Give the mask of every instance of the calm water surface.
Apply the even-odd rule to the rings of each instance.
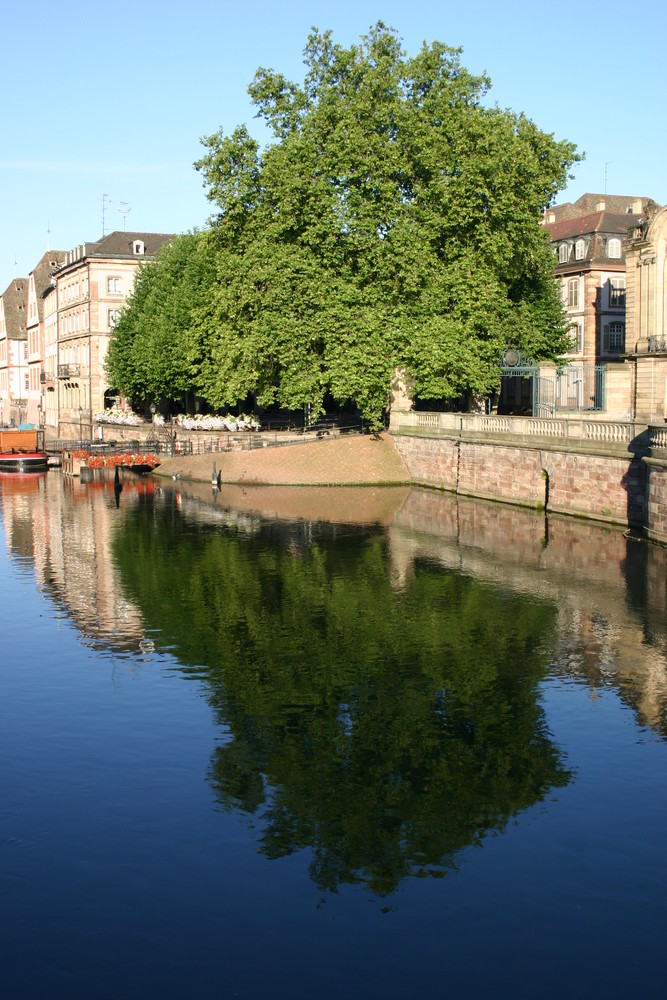
[[[222,490],[127,479],[117,508],[111,481],[80,485],[52,473],[42,477],[0,477],[2,652],[0,660],[0,909],[3,997],[24,997],[657,996],[664,990],[663,944],[667,903],[667,550],[624,537],[619,531],[421,491]]]

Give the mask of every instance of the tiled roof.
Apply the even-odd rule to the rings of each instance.
[[[545,226],[549,233],[552,242],[564,239],[598,233],[623,236],[627,233],[628,229],[635,226],[642,221],[643,216],[607,211],[600,211],[572,218],[568,218]]]
[[[133,243],[138,240],[144,243],[146,256],[151,256],[158,252],[164,244],[173,240],[175,234],[144,233],[138,232],[115,231],[103,237],[94,244],[86,245],[87,256],[137,256],[133,252]]]
[[[88,258],[108,258],[117,259],[130,258],[137,261],[155,256],[163,246],[174,239],[175,234],[116,231],[106,235],[97,241],[84,243],[67,252],[65,260],[61,266],[60,271],[72,265],[77,266],[84,260]],[[141,241],[144,245],[144,252],[140,254],[134,253],[134,241]]]
[[[26,321],[28,278],[14,278],[2,295],[5,319],[7,338],[13,340],[27,340],[26,327]]]
[[[637,214],[656,204],[652,199],[644,197],[612,195],[595,193],[586,193],[574,202],[566,202],[560,205],[551,206],[546,212],[546,216],[553,216],[554,222],[558,223],[566,219],[572,219],[592,214],[599,211],[606,211],[616,214],[628,215]]]
[[[636,203],[641,202],[642,207],[652,199],[636,196],[624,196],[607,194],[585,193],[574,204],[580,214],[589,213],[596,211],[600,203],[604,203],[606,211],[617,214],[629,214],[628,209],[633,207]]]

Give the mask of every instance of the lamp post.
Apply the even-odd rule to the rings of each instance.
[[[79,405],[79,429],[80,431],[79,444],[82,445],[82,415],[83,409],[81,405]]]

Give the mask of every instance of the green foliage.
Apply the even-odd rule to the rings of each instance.
[[[131,398],[175,399],[198,386],[201,377],[202,349],[199,331],[194,321],[197,312],[210,297],[216,276],[215,255],[211,250],[212,235],[207,233],[193,233],[177,237],[163,248],[158,258],[145,264],[137,273],[134,289],[117,322],[105,362],[106,376],[109,383]]]
[[[210,780],[221,807],[252,815],[264,854],[277,858],[309,847],[312,853],[311,877],[321,889],[335,890],[342,883],[361,880],[379,894],[391,892],[405,875],[442,874],[457,864],[457,855],[570,779],[545,724],[539,690],[557,620],[556,606],[521,597],[428,564],[417,565],[408,591],[393,590],[385,534],[349,530],[335,539],[312,526],[271,524],[252,533],[189,521],[177,511],[173,495],[166,503],[129,510],[113,547],[125,591],[141,608],[148,629],[181,665],[204,684],[225,735],[211,759]]]
[[[244,128],[202,139],[206,154],[195,164],[218,211],[210,238],[195,237],[207,276],[214,259],[217,281],[184,279],[164,301],[152,296],[149,337],[137,312],[146,306],[138,293],[120,323],[110,365],[119,386],[159,384],[163,390],[170,377],[190,382],[214,407],[232,403],[255,390],[261,403],[319,408],[327,391],[340,401],[354,399],[366,418],[378,422],[394,368],[405,365],[421,397],[454,397],[464,390],[486,394],[499,385],[499,357],[509,343],[537,359],[556,359],[565,349],[562,309],[553,278],[553,261],[541,221],[543,209],[566,183],[569,168],[579,157],[573,145],[542,132],[521,114],[481,105],[490,83],[461,67],[459,50],[434,42],[409,59],[395,33],[380,22],[358,44],[346,49],[334,43],[329,32],[310,34],[304,52],[306,76],[300,85],[269,69],[259,69],[248,90],[259,114],[271,127],[275,141],[262,151]],[[176,372],[174,344],[181,345],[171,322],[164,324],[154,309],[171,309],[182,290],[186,294],[187,363]],[[152,377],[154,338],[168,347],[159,377]]]

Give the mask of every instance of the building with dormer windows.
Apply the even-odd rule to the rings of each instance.
[[[624,240],[629,230],[644,221],[647,212],[656,209],[652,199],[611,195],[585,194],[575,202],[553,207],[546,211],[544,221],[555,255],[555,275],[560,284],[571,337],[571,348],[567,359],[569,363],[591,366],[623,360],[626,352],[626,265],[624,253]]]
[[[117,232],[105,236],[96,243],[85,243],[65,253],[63,262],[55,269],[53,288],[45,305],[45,352],[51,350],[52,332],[56,333],[57,354],[55,365],[45,365],[45,381],[42,387],[46,429],[58,438],[93,438],[94,413],[104,410],[109,389],[104,374],[104,362],[113,328],[126,298],[133,289],[136,271],[143,263],[154,258],[162,246],[174,239],[172,234]]]

